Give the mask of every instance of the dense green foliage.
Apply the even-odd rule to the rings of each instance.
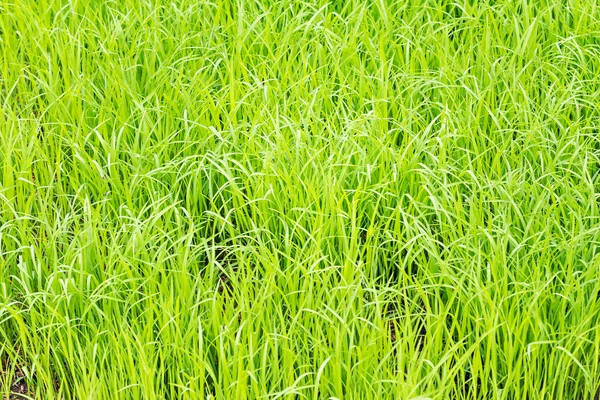
[[[0,0],[0,382],[3,395],[20,384],[32,398],[47,399],[593,399],[600,384],[600,9],[595,0],[393,1],[137,0],[107,1]]]

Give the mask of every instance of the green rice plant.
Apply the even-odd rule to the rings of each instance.
[[[451,1],[434,0],[300,1],[230,0],[4,1],[0,1],[0,386],[2,398],[73,399],[598,399],[600,394],[600,8],[595,0]]]

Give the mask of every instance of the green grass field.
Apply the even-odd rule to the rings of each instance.
[[[600,400],[600,4],[595,0],[332,0],[206,0],[0,0],[0,399],[223,399],[365,399],[553,399]]]

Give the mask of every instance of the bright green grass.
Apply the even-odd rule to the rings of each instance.
[[[600,9],[596,0],[406,1],[371,0],[323,1],[12,0],[0,1],[0,398],[17,382],[25,383],[35,399],[592,399],[600,385]]]

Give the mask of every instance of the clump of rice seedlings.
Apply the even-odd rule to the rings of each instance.
[[[600,9],[595,1],[280,1],[193,1],[189,0],[61,1],[1,1],[0,7],[0,389],[2,398],[77,399],[592,399],[600,397]]]

